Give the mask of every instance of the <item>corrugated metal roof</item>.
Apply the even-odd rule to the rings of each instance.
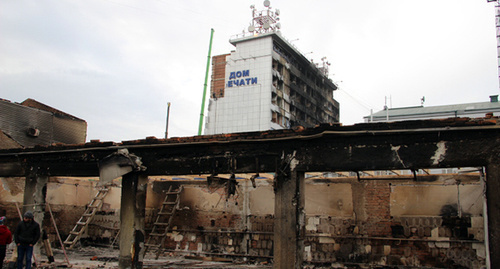
[[[49,145],[53,143],[79,144],[85,142],[87,125],[85,121],[31,99],[27,100],[32,100],[31,104],[37,106],[44,108],[37,108],[8,101],[0,98],[0,129],[13,140],[25,147],[32,147],[36,145]],[[31,135],[30,132],[36,132]]]

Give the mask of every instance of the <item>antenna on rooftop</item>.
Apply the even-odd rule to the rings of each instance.
[[[248,31],[256,35],[270,32],[274,32],[281,28],[281,24],[279,22],[279,18],[280,12],[277,8],[274,12],[270,5],[270,0],[265,0],[263,4],[266,9],[259,12],[255,7],[255,5],[251,5],[250,7],[252,10],[252,21],[249,27],[248,26]]]
[[[323,65],[319,66],[319,69],[327,78],[329,74],[329,68],[330,64],[327,60],[327,57],[322,57],[321,60]]]
[[[497,56],[498,66],[498,70],[499,82],[500,80],[500,0],[487,0],[487,2],[495,2],[497,3],[495,7],[496,8],[495,12],[496,22],[496,27],[497,45]]]

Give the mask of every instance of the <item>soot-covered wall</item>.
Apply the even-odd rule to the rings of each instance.
[[[393,177],[366,180],[348,177],[338,178],[306,178],[305,208],[306,218],[306,233],[304,252],[305,262],[313,264],[337,264],[348,263],[442,267],[461,266],[467,268],[479,268],[485,264],[486,253],[484,241],[483,186],[478,175],[448,175],[423,177],[418,181]],[[165,245],[167,251],[183,255],[191,253],[254,259],[271,259],[273,254],[274,198],[273,179],[256,180],[256,188],[247,180],[239,180],[234,195],[227,196],[227,182],[222,181],[208,186],[205,181],[151,181],[148,187],[146,211],[146,227],[150,230],[166,191],[170,185],[183,186],[179,207]],[[86,205],[96,193],[96,183],[95,179],[51,178],[47,186],[47,201],[51,205],[61,236],[67,235],[84,211]],[[119,210],[120,188],[118,180],[105,198],[103,208],[96,215],[83,239],[84,243],[108,244],[114,240],[119,229]],[[17,223],[15,203],[22,204],[23,180],[3,178],[0,188],[1,213],[9,217],[8,225],[13,230]],[[57,246],[55,232],[47,213],[43,225],[52,241]]]

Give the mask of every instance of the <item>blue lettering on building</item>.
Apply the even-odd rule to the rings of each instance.
[[[234,87],[252,85],[257,84],[258,80],[257,77],[250,77],[250,70],[240,70],[242,71],[231,72],[229,76],[229,79],[227,83],[227,87]]]

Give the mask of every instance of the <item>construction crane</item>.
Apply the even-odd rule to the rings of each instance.
[[[487,2],[496,2],[495,13],[496,30],[497,48],[497,58],[498,68],[499,82],[500,80],[500,0],[487,0]]]

